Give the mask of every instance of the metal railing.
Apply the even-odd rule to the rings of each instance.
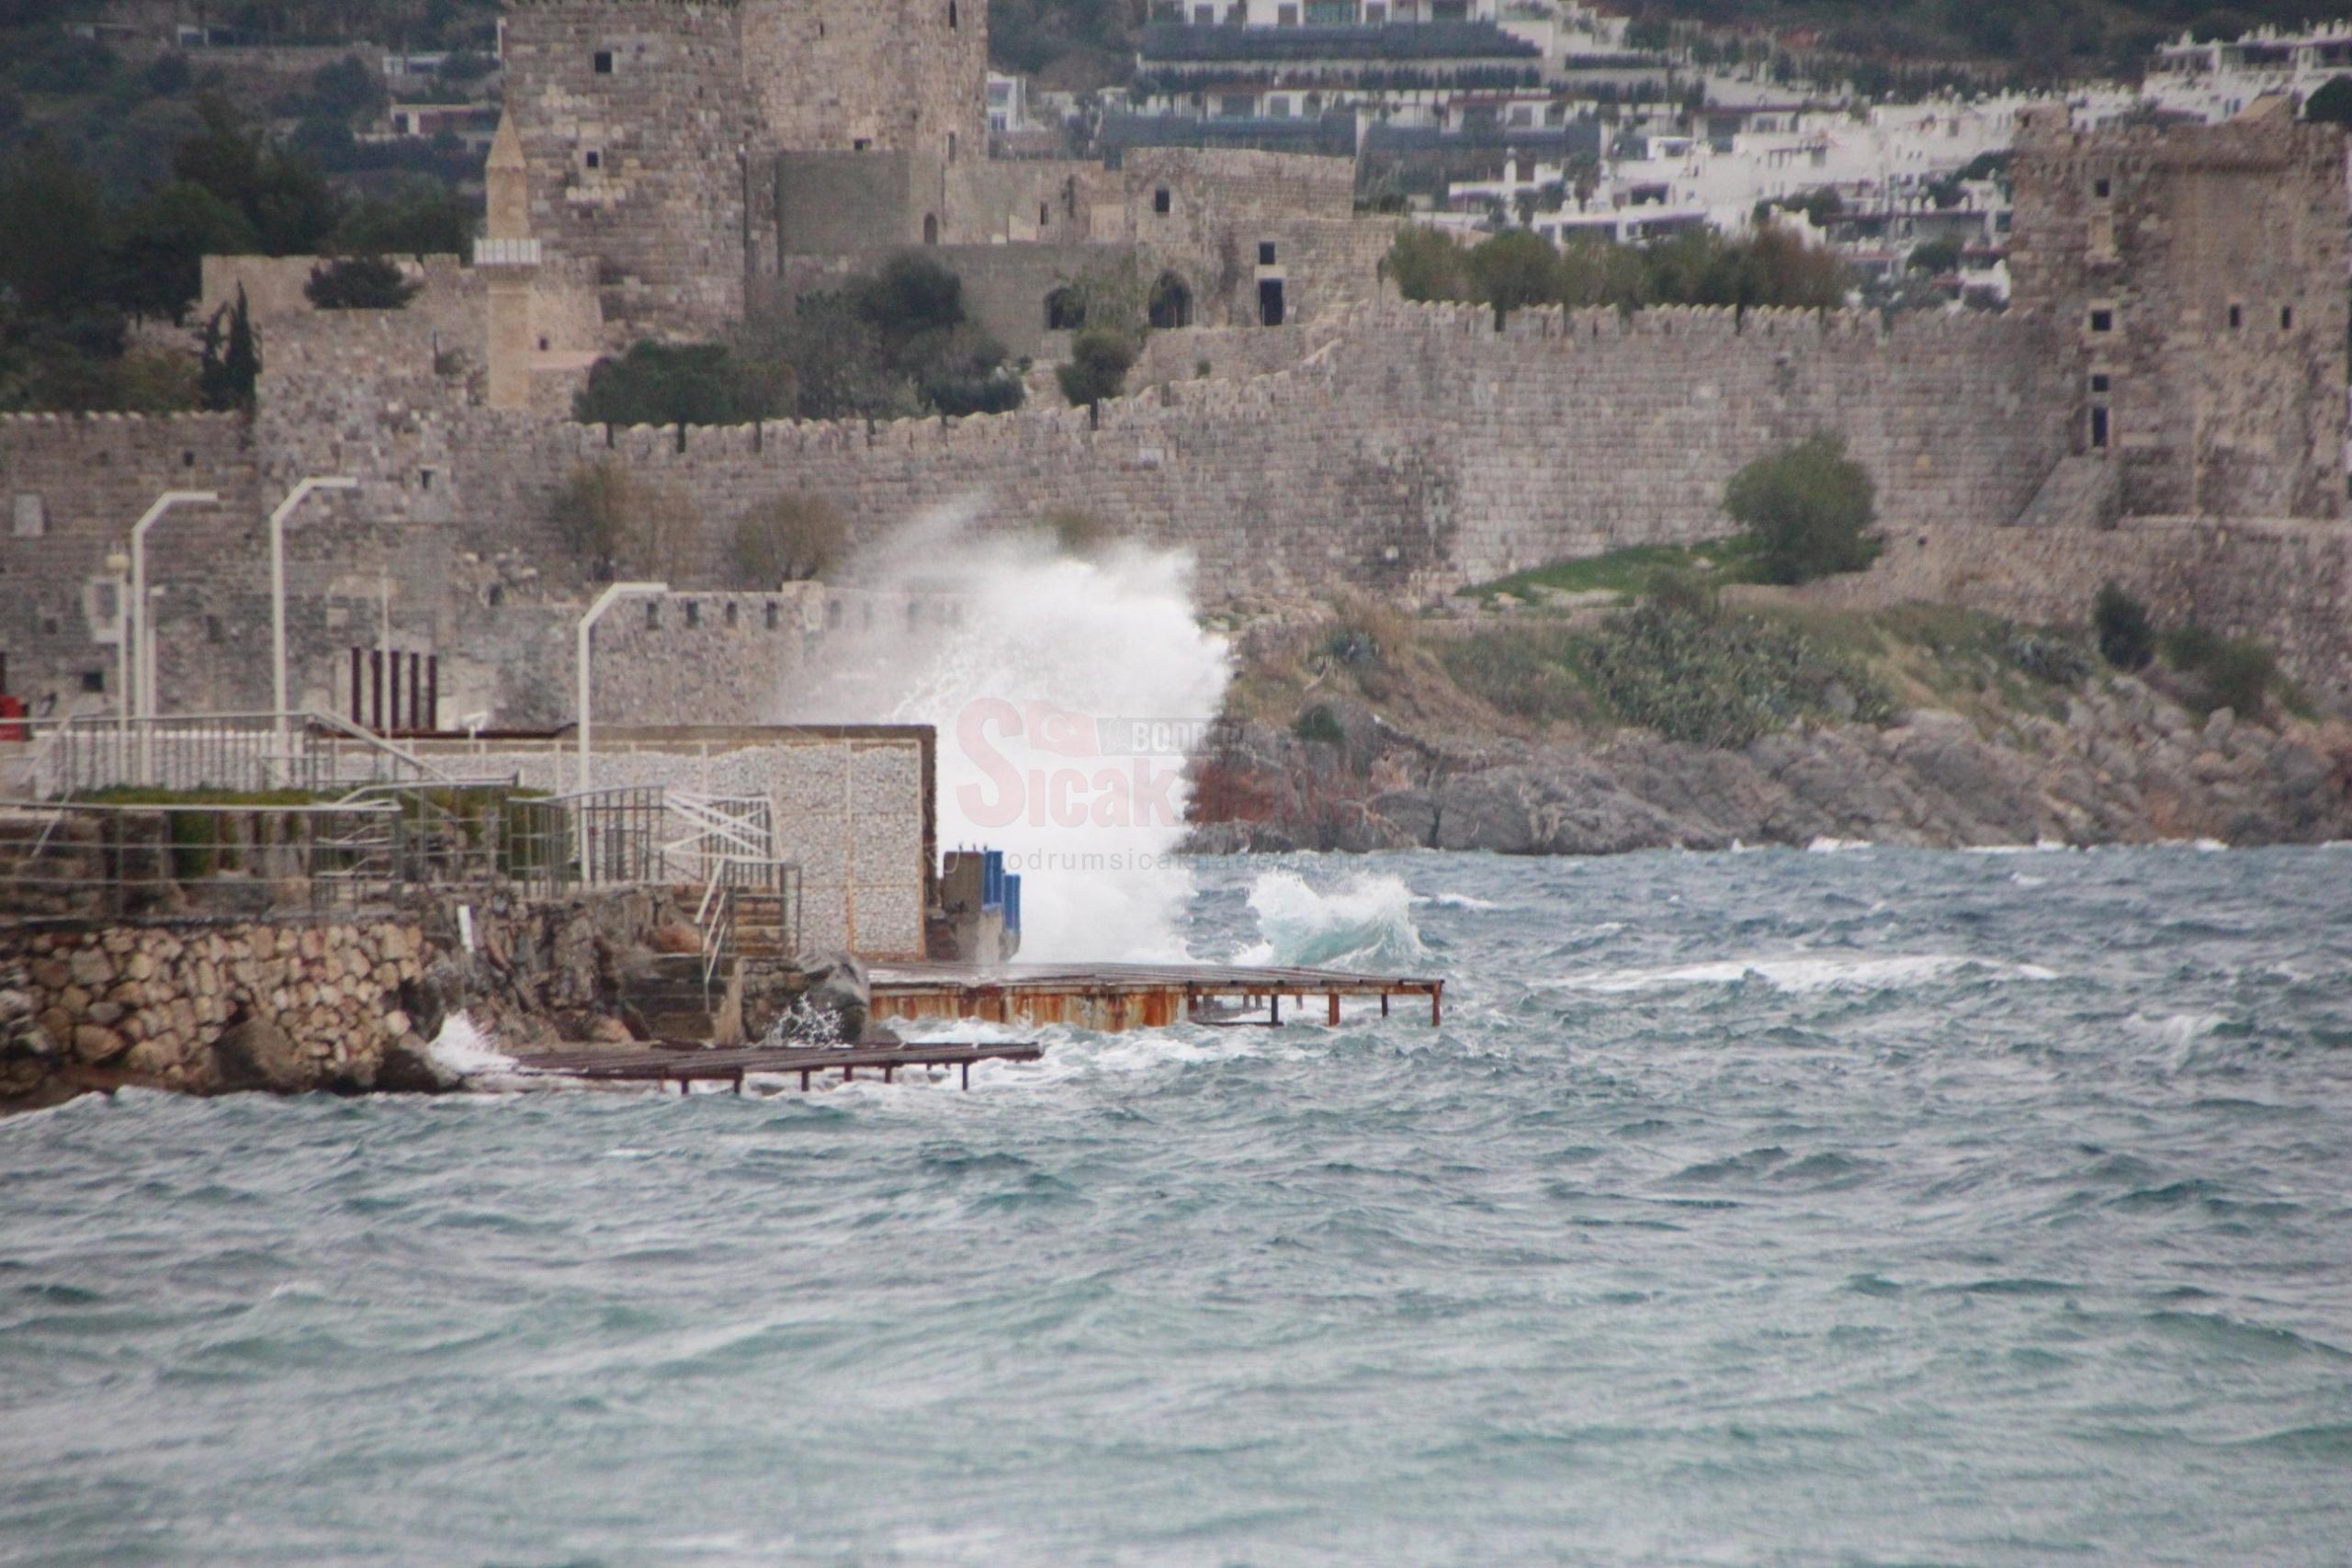
[[[408,750],[330,714],[226,713],[134,718],[87,716],[63,722],[49,734],[33,768],[35,791],[44,796],[71,798],[121,787],[177,792],[214,791],[242,794],[286,791],[322,794],[367,784],[426,782],[447,784],[461,782]]]
[[[664,865],[684,885],[699,886],[707,882],[716,863],[730,857],[775,858],[775,838],[771,803],[765,795],[707,795],[673,790],[664,795],[672,827],[684,829],[664,840],[660,850]]]
[[[742,956],[745,937],[755,931],[774,942],[775,956],[790,961],[799,953],[802,922],[800,868],[794,863],[769,858],[719,857],[712,865],[695,919],[701,936],[702,980],[707,1007],[719,967],[727,959]],[[757,910],[758,919],[746,919],[746,910]]]
[[[663,880],[660,840],[666,809],[661,787],[630,786],[511,801],[505,863],[507,878],[536,893],[552,894],[575,886],[653,883]]]

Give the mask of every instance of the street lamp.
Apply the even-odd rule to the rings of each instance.
[[[659,596],[670,592],[667,582],[625,581],[608,584],[578,621],[576,636],[576,720],[578,756],[576,792],[585,792],[589,787],[591,770],[591,637],[594,626],[611,605],[625,596]]]
[[[273,624],[274,706],[280,755],[285,756],[288,723],[284,531],[288,518],[310,494],[318,490],[356,490],[356,480],[348,477],[305,477],[269,515],[269,533]]]
[[[137,697],[134,711],[136,717],[153,717],[156,712],[154,644],[152,619],[152,604],[146,581],[146,535],[169,509],[177,504],[219,504],[217,492],[174,490],[161,493],[130,531],[132,664],[136,671]]]

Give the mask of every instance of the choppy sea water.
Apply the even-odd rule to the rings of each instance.
[[[0,1561],[15,1563],[2334,1563],[2352,1556],[2352,850],[2237,852],[1733,854],[1539,863],[1453,855],[1206,863],[1193,915],[1202,952],[1425,964],[1449,978],[1443,1030],[1417,1020],[1056,1040],[1044,1064],[982,1068],[971,1091],[908,1083],[763,1099],[565,1094],[434,1101],[122,1097],[0,1122]]]

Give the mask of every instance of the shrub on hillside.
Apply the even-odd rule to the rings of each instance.
[[[2102,585],[2094,600],[2092,615],[2098,645],[2102,657],[2113,667],[2129,671],[2144,668],[2154,653],[2154,634],[2145,605],[2111,580]]]
[[[2265,711],[2276,671],[2276,657],[2267,647],[2251,638],[2229,638],[2193,625],[2165,633],[2160,643],[2166,661],[2191,680],[2194,685],[2190,705],[2209,711],[2226,706],[2242,715],[2254,716]]]
[[[1588,663],[1601,696],[1622,719],[1687,744],[1735,750],[1804,717],[1884,723],[1896,710],[1888,689],[1858,662],[1820,646],[1793,626],[1767,619],[1695,611],[1686,606],[1651,599],[1614,617],[1591,644]]]
[[[1577,635],[1556,623],[1531,622],[1481,630],[1467,637],[1445,639],[1436,645],[1440,663],[1455,685],[1508,716],[1542,722],[1587,720],[1593,716],[1594,704],[1575,671],[1582,651]]]
[[[1757,576],[1767,583],[1799,584],[1830,574],[1863,570],[1874,559],[1879,547],[1870,533],[1874,518],[1874,487],[1867,472],[1846,456],[1843,439],[1824,433],[1777,454],[1754,460],[1740,470],[1727,486],[1724,504],[1727,513],[1755,537]]]

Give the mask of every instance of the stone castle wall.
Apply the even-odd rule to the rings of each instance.
[[[2223,634],[2256,637],[2278,650],[2283,669],[2299,680],[2335,691],[2352,691],[2352,643],[2344,633],[2352,621],[2352,534],[2329,522],[2143,519],[2110,529],[1951,529],[1894,537],[1870,571],[1807,585],[1804,598],[1845,608],[1879,609],[1908,602],[1956,604],[2030,624],[2085,625],[2099,586],[2111,580],[2141,598],[2162,626],[2197,625]]]
[[[974,420],[760,425],[678,431],[546,425],[476,415],[448,430],[450,462],[465,478],[463,511],[527,530],[570,472],[608,459],[686,497],[706,525],[684,571],[686,581],[722,581],[721,548],[736,516],[782,491],[808,491],[833,502],[863,542],[936,505],[976,500],[981,527],[1021,528],[1057,508],[1094,513],[1125,532],[1194,552],[1211,601],[1276,590],[1320,591],[1338,581],[1436,589],[1600,549],[1720,536],[1722,487],[1742,462],[1822,430],[1843,434],[1879,485],[1881,514],[1895,528],[2008,523],[2064,455],[2063,434],[2035,414],[2053,399],[2029,323],[1978,318],[1913,318],[1883,329],[1875,317],[1699,310],[1522,312],[1499,334],[1483,309],[1364,306],[1330,325],[1325,345],[1294,368],[1244,381],[1174,380],[1099,411],[1042,410]]]

